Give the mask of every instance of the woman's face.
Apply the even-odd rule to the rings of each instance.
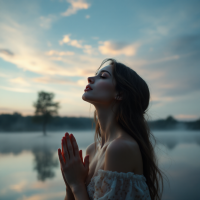
[[[116,95],[115,88],[115,81],[112,72],[112,66],[110,65],[108,65],[98,71],[96,76],[90,77],[88,77],[88,82],[92,89],[93,90],[85,91],[82,97],[82,99],[91,103],[102,103],[106,104],[112,102],[114,99]]]

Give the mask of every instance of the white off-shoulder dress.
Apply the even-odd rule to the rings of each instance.
[[[150,196],[149,189],[146,183],[146,179],[143,175],[135,174],[132,172],[123,173],[125,172],[107,171],[105,171],[101,169],[99,169],[96,176],[93,177],[87,187],[87,190],[90,200],[151,200]]]

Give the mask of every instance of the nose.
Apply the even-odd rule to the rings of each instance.
[[[93,78],[92,77],[88,77],[88,82],[91,83],[93,82]]]

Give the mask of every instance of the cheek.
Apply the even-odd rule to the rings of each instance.
[[[99,90],[106,90],[104,91],[110,90],[108,91],[112,90],[112,86],[113,87],[110,83],[102,82],[101,83],[100,82],[96,88]]]

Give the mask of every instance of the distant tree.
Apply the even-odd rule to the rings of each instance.
[[[166,120],[168,122],[173,122],[171,123],[178,121],[172,117],[174,116],[172,116],[171,115],[167,117]]]
[[[20,117],[22,116],[21,113],[17,112],[13,112],[13,116],[17,116]]]
[[[43,134],[46,135],[46,125],[52,118],[52,116],[57,114],[57,111],[59,107],[59,102],[53,102],[54,94],[52,93],[48,93],[43,91],[39,91],[41,92],[38,92],[38,99],[33,105],[35,108],[35,114],[33,117],[33,121],[38,123],[42,123],[43,125]]]

